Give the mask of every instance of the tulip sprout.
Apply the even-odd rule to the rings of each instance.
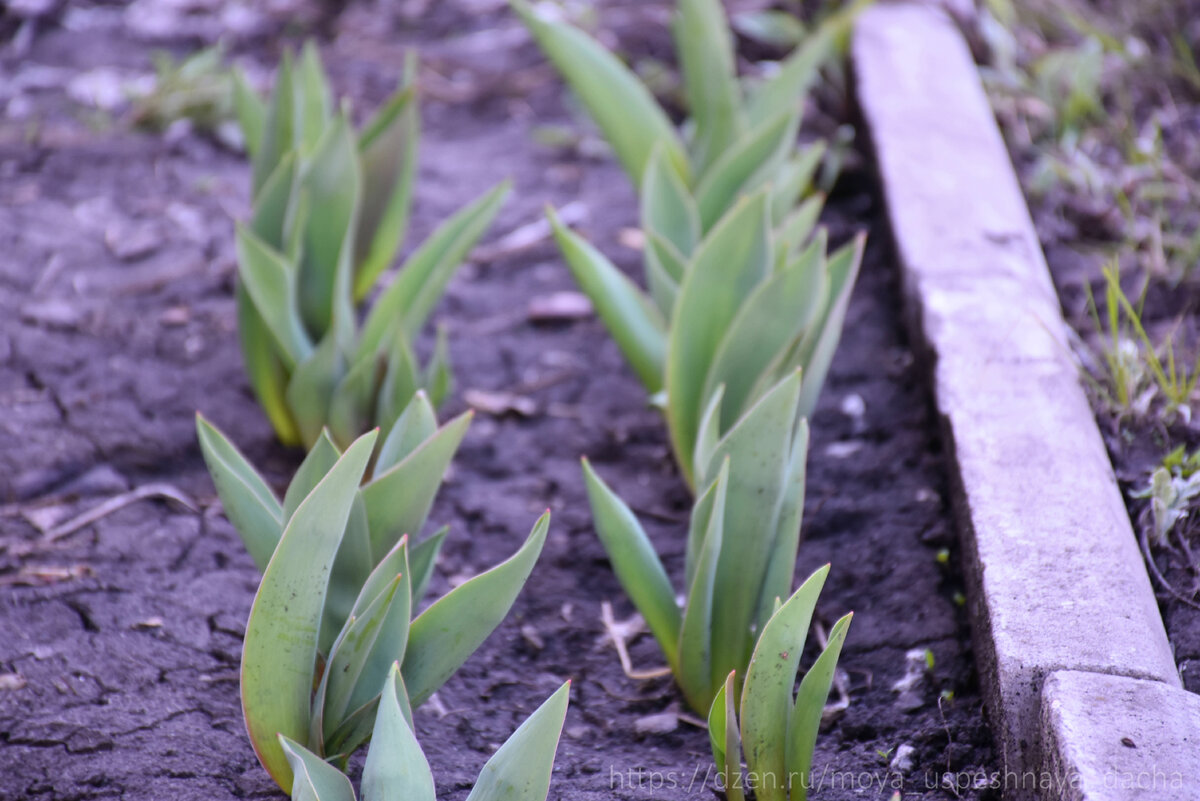
[[[208,421],[197,420],[202,448],[229,516],[264,571],[247,626],[242,664],[242,702],[248,733],[262,764],[282,788],[291,787],[291,766],[276,735],[281,733],[323,757],[343,761],[370,736],[384,676],[392,662],[400,662],[407,701],[417,707],[457,670],[504,618],[532,569],[546,539],[550,514],[543,515],[519,550],[506,561],[456,587],[415,617],[411,616],[423,596],[446,529],[410,547],[407,534],[421,529],[447,464],[469,421],[469,413],[434,431],[432,406],[418,393],[376,454],[377,431],[364,434],[344,453],[324,434],[300,467],[282,503],[240,453]],[[361,483],[374,454],[375,478]]]
[[[429,765],[413,732],[410,706],[407,702],[402,671],[394,665],[384,683],[362,777],[362,801],[436,801],[434,781]],[[569,682],[561,687],[525,721],[485,764],[468,797],[468,801],[545,801],[548,793],[554,757],[568,705]],[[292,801],[356,801],[353,786],[346,774],[297,742],[280,733],[279,741],[294,775],[291,791]]]
[[[313,447],[325,428],[341,448],[371,426],[381,427],[385,435],[417,389],[427,388],[435,406],[448,391],[450,379],[445,332],[440,330],[432,358],[423,368],[418,364],[412,345],[457,267],[490,224],[509,189],[506,181],[444,221],[411,255],[372,306],[361,328],[357,322],[357,306],[377,285],[404,239],[409,217],[419,124],[414,82],[415,62],[409,59],[400,88],[359,132],[353,130],[346,105],[335,110],[327,79],[314,46],[308,44],[297,63],[285,55],[269,101],[258,97],[240,76],[235,85],[236,108],[253,165],[253,213],[237,230],[239,335],[251,385],[283,444]]]
[[[815,743],[840,654],[853,614],[848,614],[834,623],[824,649],[792,693],[813,610],[828,572],[828,564],[814,573],[784,604],[778,606],[763,629],[746,672],[739,700],[735,671],[730,673],[713,701],[708,718],[711,746],[729,801],[745,801],[744,789],[753,789],[757,801],[805,801],[811,782],[810,774]],[[741,771],[743,752],[749,770],[744,780]]]

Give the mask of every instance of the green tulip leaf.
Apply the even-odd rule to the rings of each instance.
[[[801,682],[788,724],[787,739],[787,763],[788,775],[793,778],[792,801],[806,801],[807,787],[811,786],[810,776],[816,739],[819,731],[824,705],[833,682],[837,663],[853,616],[851,612],[838,620],[830,631],[826,647]]]
[[[673,669],[677,662],[679,635],[682,619],[670,581],[646,533],[631,510],[599,477],[585,457],[582,463],[588,495],[596,529],[618,579],[643,617]]]
[[[610,145],[635,187],[641,186],[644,170],[654,148],[661,143],[668,161],[685,181],[688,176],[687,158],[682,144],[670,120],[635,74],[612,54],[584,32],[566,23],[547,19],[523,0],[510,0],[510,5],[517,13],[540,47],[584,105]]]
[[[677,461],[691,486],[700,478],[691,476],[694,446],[703,404],[709,399],[703,395],[705,379],[724,332],[732,322],[745,299],[771,270],[771,246],[766,193],[762,192],[740,202],[704,240],[694,257],[679,291],[667,344],[666,382],[668,405],[668,423]]]
[[[413,732],[411,722],[404,713],[407,702],[407,695],[399,669],[393,665],[383,685],[371,741],[363,771],[362,788],[364,801],[436,801],[434,780],[428,763]]]
[[[280,253],[267,245],[246,226],[239,224],[237,228],[237,256],[241,281],[277,346],[286,368],[292,370],[311,355],[314,348],[301,320],[298,310],[298,298],[295,272]]]
[[[436,413],[425,392],[417,391],[402,412],[396,419],[388,434],[384,437],[377,456],[375,471],[381,473],[403,460],[437,431]]]
[[[356,801],[352,784],[347,776],[335,767],[322,759],[299,743],[281,733],[278,737],[278,746],[286,758],[294,778],[290,788],[291,801]]]
[[[412,705],[419,706],[461,666],[504,618],[529,575],[546,539],[550,517],[548,511],[537,522],[522,547],[509,559],[453,589],[413,620],[402,670]]]
[[[812,615],[829,570],[828,564],[814,573],[771,617],[763,629],[746,672],[741,701],[741,736],[750,769],[759,775],[779,778],[787,775],[787,745],[788,713],[793,703],[793,690]],[[787,801],[787,783],[776,780],[762,783],[757,796],[763,801]]]
[[[327,431],[323,431],[301,464],[291,481],[285,494],[283,506],[283,522],[289,521],[300,504],[333,467],[341,456],[341,452],[330,438]]]
[[[301,504],[286,527],[264,574],[253,604],[245,634],[241,672],[242,704],[248,733],[261,763],[281,788],[291,788],[292,771],[276,735],[281,734],[298,741],[308,736],[311,699],[320,625],[325,604],[326,584],[347,523],[360,481],[370,458],[376,437],[373,431],[358,440]]]
[[[558,246],[580,288],[591,300],[596,310],[648,392],[656,392],[662,387],[663,365],[666,327],[657,308],[638,288],[605,257],[585,240],[561,224],[553,210],[547,210]]]
[[[568,681],[546,700],[509,738],[484,765],[467,801],[545,801],[548,793],[555,754],[568,707],[570,682]]]
[[[388,552],[404,533],[415,537],[424,524],[446,471],[473,418],[473,412],[469,411],[451,420],[398,463],[378,474],[361,489],[367,511],[372,553],[381,554]]]
[[[713,657],[719,646],[715,641],[717,632],[714,626],[714,606],[718,607],[727,601],[724,597],[715,595],[718,565],[723,547],[726,497],[729,480],[727,459],[714,484],[714,492],[701,546],[697,554],[679,637],[679,657],[676,677],[682,691],[693,709],[708,709],[726,670],[718,675]],[[718,597],[721,604],[714,603]]]
[[[695,174],[703,176],[708,168],[740,138],[745,129],[739,86],[736,76],[733,38],[719,0],[678,0],[673,26],[673,32],[687,101],[694,124],[694,133],[691,145]]]
[[[214,426],[197,413],[196,418],[197,433],[204,459],[227,515],[259,569],[263,570],[270,560],[283,529],[284,511],[275,495],[261,476],[235,446]]]
[[[347,248],[347,236],[352,238],[358,212],[361,178],[354,135],[349,122],[343,115],[338,115],[321,136],[301,177],[301,189],[308,201],[308,218],[305,226],[298,281],[301,314],[308,329],[320,338],[329,330],[333,322],[338,269],[352,251]]]
[[[410,83],[396,92],[364,128],[358,142],[363,178],[362,204],[355,241],[356,247],[354,259],[357,266],[354,291],[356,299],[364,298],[393,259],[404,238],[409,222],[419,129],[418,107],[415,87]]]
[[[743,196],[751,193],[773,177],[777,167],[791,147],[795,139],[799,118],[797,113],[781,113],[751,131],[722,153],[697,186],[695,196],[702,227],[708,231]]]

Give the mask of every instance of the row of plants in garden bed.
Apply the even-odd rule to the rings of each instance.
[[[469,412],[439,427],[435,407],[451,385],[443,333],[428,365],[420,367],[411,345],[454,271],[488,226],[508,188],[499,186],[442,224],[378,294],[359,325],[359,310],[403,241],[412,192],[418,126],[412,61],[397,93],[356,133],[345,107],[338,110],[313,46],[285,60],[266,102],[238,80],[235,105],[253,165],[253,212],[237,232],[239,333],[251,384],[281,442],[310,450],[281,501],[229,439],[201,417],[196,421],[202,450],[225,510],[263,574],[246,629],[241,675],[242,704],[250,739],[265,769],[293,798],[355,798],[345,771],[352,753],[370,740],[362,781],[364,798],[433,797],[433,781],[412,729],[412,708],[427,700],[504,618],[541,553],[551,519],[545,514],[513,557],[453,589],[413,618],[447,530],[417,541],[444,474],[471,420]],[[592,115],[639,192],[648,295],[550,211],[551,226],[566,263],[665,417],[677,466],[696,496],[689,524],[683,606],[637,517],[583,460],[595,525],[618,577],[656,637],[687,703],[708,720],[713,756],[732,799],[748,781],[762,798],[804,798],[816,737],[851,615],[835,623],[817,660],[794,688],[809,625],[829,567],[822,568],[793,592],[811,413],[836,347],[864,247],[861,236],[831,255],[817,222],[822,200],[812,187],[825,148],[795,146],[804,94],[848,33],[857,5],[828,17],[771,77],[755,84],[738,79],[728,20],[715,0],[680,0],[673,28],[691,116],[679,131],[632,72],[581,30],[516,0],[513,8]],[[564,686],[489,760],[471,796],[543,799],[568,699]]]
[[[1187,687],[1200,691],[1197,672],[1188,665],[1200,659],[1200,564],[1193,513],[1200,501],[1200,431],[1192,417],[1200,374],[1200,320],[1195,293],[1200,256],[1200,152],[1196,146],[1196,122],[1200,117],[1200,38],[1195,3],[1102,4],[1097,9],[1081,3],[1043,4],[1030,0],[992,0],[982,9],[979,30],[986,57],[983,74],[1023,183],[1069,321],[1080,335],[1078,354],[1151,574],[1162,599],[1165,621]]]

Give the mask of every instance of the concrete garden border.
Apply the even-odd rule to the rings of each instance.
[[[1200,799],[1200,697],[1183,690],[1151,585],[1068,341],[1065,323],[1027,207],[966,43],[943,9],[918,2],[884,2],[863,13],[853,38],[852,55],[858,104],[870,135],[900,266],[913,339],[928,355],[945,441],[952,457],[955,503],[962,538],[972,624],[981,677],[1001,756],[1005,798],[1124,799]]]

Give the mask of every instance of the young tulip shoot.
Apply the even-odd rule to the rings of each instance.
[[[362,801],[437,801],[432,772],[413,731],[412,717],[402,671],[394,664],[376,694],[379,699],[378,710],[370,731],[370,744],[362,775]],[[486,763],[469,795],[467,801],[545,801],[549,788],[554,758],[568,705],[570,683],[566,682],[545,701],[509,738]],[[289,764],[293,778],[290,789],[292,801],[356,801],[353,785],[345,774],[300,743],[280,733],[279,744]]]
[[[714,760],[726,786],[742,798],[742,788],[753,788],[756,799],[763,801],[805,801],[811,782],[813,754],[825,703],[834,679],[837,663],[853,614],[840,618],[831,629],[825,648],[801,680],[798,691],[793,690],[815,604],[829,570],[828,565],[815,572],[767,621],[745,674],[731,671],[712,703],[708,716],[710,739]],[[746,676],[740,690],[739,707],[737,675]],[[749,774],[742,775],[743,753]]]
[[[373,306],[362,329],[357,324],[357,307],[377,285],[404,240],[410,212],[419,123],[414,82],[416,62],[409,60],[399,89],[358,132],[352,128],[347,107],[336,109],[315,46],[308,44],[297,63],[285,56],[269,99],[258,98],[241,80],[237,83],[236,104],[254,169],[252,217],[237,230],[239,335],[250,382],[282,443],[312,448],[324,430],[343,448],[371,426],[387,431],[418,389],[427,389],[435,406],[448,390],[450,376],[444,332],[440,331],[431,360],[421,367],[412,345],[458,266],[486,230],[508,191],[507,183],[496,187],[448,219],[408,258]]]
[[[620,581],[659,644],[690,707],[704,714],[731,670],[744,675],[756,638],[773,611],[774,598],[789,595],[798,546],[808,437],[807,422],[797,414],[802,382],[796,373],[773,386],[724,436],[706,435],[697,459],[702,490],[692,509],[687,542],[683,610],[677,607],[675,590],[637,517],[584,460],[583,469],[596,528]]]
[[[415,617],[447,529],[411,546],[408,535],[423,528],[442,476],[470,421],[469,412],[438,429],[429,400],[418,392],[380,447],[374,431],[362,436],[344,453],[324,434],[299,468],[282,502],[232,444],[211,423],[197,418],[202,449],[229,517],[264,573],[247,625],[242,666],[242,700],[247,729],[260,761],[281,787],[291,787],[291,768],[276,734],[281,733],[323,757],[344,760],[370,737],[383,677],[392,663],[401,663],[407,702],[417,707],[443,684],[503,620],[537,560],[548,532],[549,514],[543,515],[514,556],[451,590]],[[363,482],[373,457],[374,475]]]

